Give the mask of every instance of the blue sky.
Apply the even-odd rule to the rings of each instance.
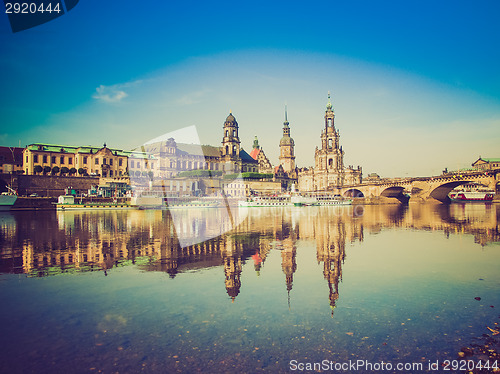
[[[38,27],[12,34],[5,13],[0,18],[0,145],[23,145],[35,142],[100,145],[105,142],[111,147],[130,148],[170,131],[196,125],[202,143],[217,145],[221,142],[222,124],[231,109],[239,123],[242,146],[250,150],[255,134],[272,162],[276,165],[286,102],[299,166],[313,165],[314,148],[318,145],[328,91],[331,91],[346,164],[361,165],[365,173],[376,172],[383,176],[437,175],[445,167],[452,169],[469,166],[478,157],[500,157],[500,28],[500,3],[496,1],[444,1],[266,2],[220,2],[108,1],[84,0],[64,16]]]

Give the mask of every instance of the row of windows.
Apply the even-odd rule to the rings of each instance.
[[[119,158],[118,161],[118,165],[121,166],[122,166],[123,159],[121,158]],[[95,164],[98,165],[99,165],[99,158],[95,158]],[[106,158],[103,158],[103,164],[106,165],[108,161]],[[112,166],[113,166],[113,159],[109,159],[109,165]],[[84,164],[86,164],[86,157],[84,157]]]
[[[39,155],[35,154],[34,156],[33,154],[33,162],[38,164],[39,160]],[[48,163],[48,155],[43,155],[42,158],[42,163]],[[65,159],[64,155],[59,157],[59,161],[60,165],[65,163]],[[51,163],[54,163],[53,164],[57,162],[57,156],[51,156]],[[83,160],[83,165],[87,165],[88,161],[88,157],[84,155]],[[73,164],[73,159],[72,157],[68,157],[68,164],[71,165]],[[121,159],[118,159],[118,165],[121,166],[123,165],[123,159],[119,158]],[[99,166],[99,158],[95,158],[95,164]],[[113,167],[113,159],[109,159],[109,165]],[[108,160],[105,158],[103,158],[103,164],[107,164]],[[26,156],[26,163],[28,163],[28,156]]]
[[[141,168],[141,162],[139,161],[134,162],[132,159],[130,162],[130,168]],[[145,161],[144,164],[144,168],[148,168],[148,161]],[[154,163],[151,163],[151,168],[154,168]]]
[[[39,161],[39,155],[35,154],[34,156],[33,154],[33,161],[34,163],[38,163]],[[43,155],[42,158],[42,163],[48,163],[48,157],[47,155]],[[60,164],[64,164],[65,159],[64,156],[60,156]],[[51,163],[56,163],[56,156],[51,156]],[[72,165],[71,164],[73,163],[73,159],[72,157],[68,157],[68,164]],[[28,156],[26,156],[26,163],[28,163]]]

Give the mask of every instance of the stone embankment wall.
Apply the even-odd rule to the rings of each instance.
[[[67,177],[35,175],[21,175],[16,176],[17,182],[17,187],[15,183],[13,188],[16,188],[19,196],[28,196],[31,194],[35,193],[42,197],[56,197],[65,193],[65,189],[70,188],[86,193],[91,187],[99,184],[99,178],[95,177]]]

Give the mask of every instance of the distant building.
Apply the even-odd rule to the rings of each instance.
[[[226,119],[223,126],[223,138],[221,147],[215,147],[217,146],[177,143],[174,138],[145,145],[142,150],[159,160],[158,171],[158,177],[163,178],[170,178],[175,177],[180,173],[188,171],[201,170],[207,170],[228,173],[251,172],[258,172],[258,162],[240,147],[240,142],[238,134],[239,128],[236,120],[231,112]]]
[[[369,175],[362,180],[365,182],[377,182],[381,181],[381,177],[376,173],[370,173],[371,174],[367,174]]]
[[[298,180],[299,190],[303,192],[328,191],[348,185],[361,183],[362,179],[362,170],[359,166],[356,170],[352,166],[344,167],[343,159],[344,152],[340,144],[340,137],[339,132],[335,127],[334,121],[335,117],[329,94],[328,95],[328,102],[325,115],[325,127],[321,134],[321,148],[316,147],[315,154],[315,168],[304,168],[299,171]]]
[[[271,163],[265,154],[264,151],[259,145],[258,140],[256,135],[253,144],[253,148],[250,154],[250,156],[258,162],[258,172],[260,173],[264,173],[269,174],[273,173],[273,167]]]
[[[0,146],[0,173],[12,174],[23,173],[23,154],[24,148],[16,147],[8,147]]]
[[[105,178],[115,178],[128,177],[129,173],[140,173],[155,170],[156,166],[154,158],[141,152],[132,152],[108,148],[105,143],[102,147],[57,145],[40,143],[29,144],[23,151],[24,169],[24,174],[29,175],[41,174],[50,175],[59,175],[63,174],[76,175],[84,175],[99,176]],[[129,158],[130,160],[131,169],[129,171]],[[63,172],[68,169],[66,173]]]
[[[500,158],[486,158],[478,157],[480,158],[473,163],[472,162],[472,166],[476,169],[485,171],[490,170],[500,169]]]

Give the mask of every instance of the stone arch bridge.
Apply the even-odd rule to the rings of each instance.
[[[495,171],[479,172],[470,172],[459,174],[445,174],[440,176],[383,180],[378,182],[371,182],[347,186],[337,189],[337,193],[345,196],[374,198],[379,197],[395,198],[403,202],[408,202],[408,200],[420,202],[431,201],[446,203],[450,202],[448,195],[450,191],[459,186],[472,182],[482,184],[497,192],[497,186],[500,181],[500,169]],[[409,196],[405,193],[410,192]]]

